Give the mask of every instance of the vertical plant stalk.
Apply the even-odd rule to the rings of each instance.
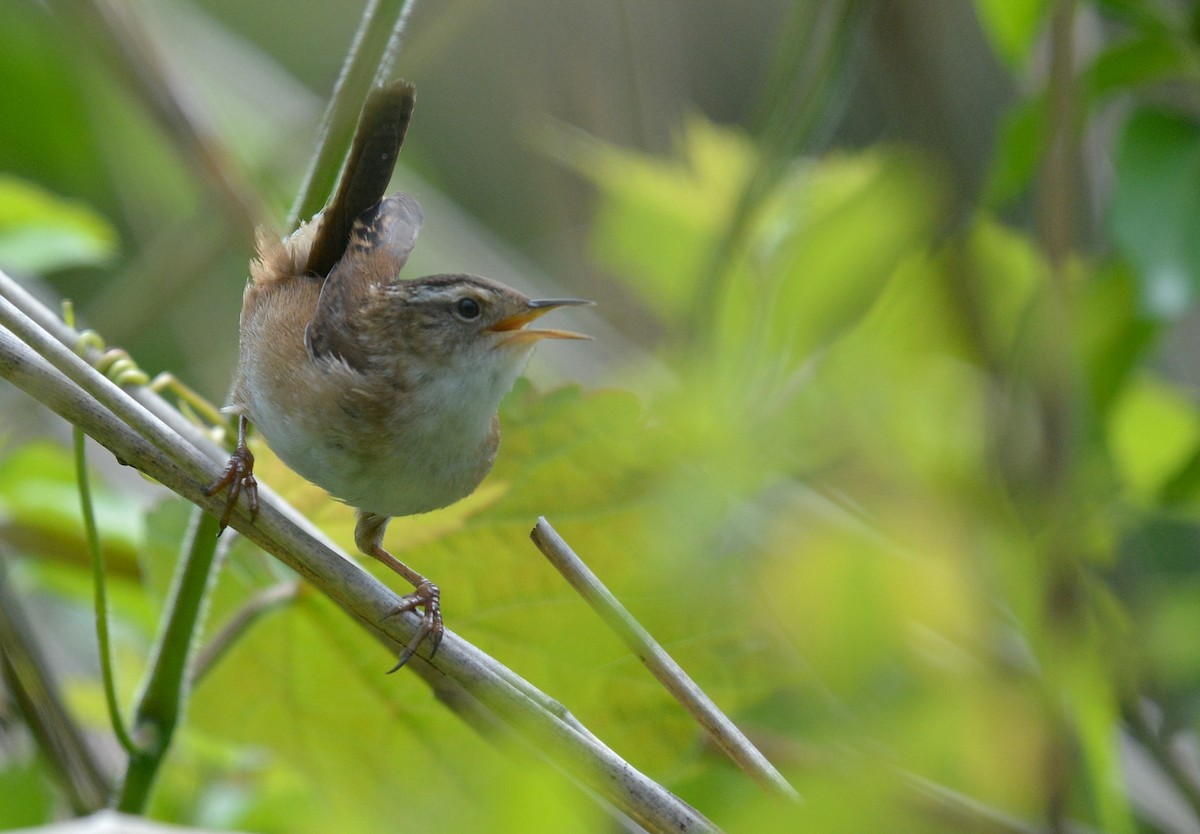
[[[1062,343],[1070,329],[1066,264],[1075,244],[1077,197],[1075,183],[1079,160],[1078,141],[1079,122],[1077,112],[1078,93],[1075,78],[1075,0],[1056,0],[1050,25],[1048,141],[1041,167],[1038,198],[1040,234],[1051,268],[1047,299],[1051,308],[1046,312],[1051,324],[1044,328],[1044,338],[1053,340],[1045,357],[1047,363],[1039,378],[1046,449],[1043,474],[1050,480],[1050,489],[1061,489],[1073,456],[1073,411],[1069,345]]]
[[[215,516],[198,514],[178,571],[138,705],[135,709],[131,736],[133,748],[117,801],[119,810],[135,813],[142,812],[170,742],[185,700],[187,661],[209,583],[216,543],[217,523]],[[85,363],[79,356],[55,340],[6,299],[0,297],[0,324],[27,344],[38,346],[40,354],[57,370],[92,395],[141,438],[154,444],[158,454],[169,458],[180,440],[168,427],[135,402],[120,387]],[[187,445],[193,468],[199,463],[200,451]]]
[[[1039,320],[1034,347],[1038,359],[1029,379],[1037,398],[1042,443],[1036,482],[1032,487],[1031,516],[1040,532],[1037,552],[1041,581],[1041,634],[1046,656],[1044,675],[1049,697],[1046,717],[1047,741],[1041,764],[1045,791],[1045,827],[1054,832],[1069,830],[1071,810],[1081,802],[1089,803],[1104,830],[1133,830],[1127,797],[1116,788],[1114,737],[1106,725],[1105,740],[1098,740],[1093,722],[1098,709],[1112,710],[1105,720],[1118,718],[1120,684],[1113,681],[1095,636],[1096,603],[1089,587],[1081,554],[1090,548],[1091,533],[1080,529],[1080,446],[1083,433],[1075,312],[1069,261],[1077,245],[1082,101],[1076,68],[1077,0],[1054,0],[1049,26],[1048,135],[1038,179],[1037,216],[1042,247],[1050,267],[1037,312]],[[1086,707],[1075,696],[1084,685],[1089,688]]]
[[[1064,332],[1068,329],[1065,278],[1066,263],[1072,245],[1073,211],[1071,158],[1074,139],[1073,33],[1075,0],[1055,0],[1049,21],[1048,138],[1039,175],[1038,216],[1042,245],[1050,266],[1043,302],[1048,309],[1042,314],[1047,321],[1036,331],[1042,360],[1032,379],[1038,398],[1043,447],[1040,463],[1040,504],[1059,509],[1068,499],[1071,445],[1071,408],[1068,391],[1062,386],[1070,380],[1064,350],[1070,346]],[[1051,533],[1044,544],[1043,617],[1051,645],[1072,642],[1081,612],[1080,579],[1074,559],[1070,534],[1057,521],[1052,508],[1047,521]],[[1050,832],[1066,831],[1073,784],[1074,763],[1079,759],[1078,737],[1065,710],[1050,709],[1047,716],[1048,736],[1041,766],[1045,789],[1044,821]]]
[[[354,134],[360,110],[371,86],[389,74],[400,44],[400,37],[415,0],[369,0],[322,120],[317,147],[285,227],[291,229],[320,211],[331,193]]]
[[[218,522],[215,516],[201,512],[193,515],[193,527],[186,538],[190,546],[181,559],[169,596],[162,628],[151,655],[148,674],[134,713],[133,734],[138,748],[131,754],[116,802],[117,811],[135,814],[143,813],[185,706],[190,687],[189,662],[196,639],[202,627],[202,615],[211,585],[215,582],[216,573],[213,569],[218,540]]]
[[[1076,201],[1074,182],[1079,161],[1078,144],[1077,92],[1075,81],[1075,55],[1074,32],[1076,12],[1076,0],[1055,0],[1050,24],[1050,50],[1048,78],[1048,138],[1040,173],[1039,218],[1042,243],[1055,270],[1061,270],[1075,243]]]

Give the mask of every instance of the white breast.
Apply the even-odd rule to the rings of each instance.
[[[272,391],[265,386],[253,386],[258,393],[247,411],[278,456],[295,471],[355,508],[386,516],[413,515],[446,506],[470,494],[490,468],[495,449],[491,438],[492,422],[501,398],[511,387],[528,357],[528,351],[491,351],[474,361],[430,375],[394,413],[384,413],[377,424],[353,423],[334,398],[311,398],[299,403],[286,391]],[[346,390],[354,387],[355,370],[319,364],[308,366],[313,373],[334,374],[333,386]],[[374,438],[369,444],[361,441],[363,436]],[[326,377],[319,388],[332,383]]]

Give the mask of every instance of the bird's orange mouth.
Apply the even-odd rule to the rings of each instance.
[[[525,329],[529,323],[555,309],[566,306],[590,305],[592,302],[580,299],[530,300],[526,310],[503,319],[488,328],[489,332],[509,334],[503,343],[508,344],[537,341],[544,339],[589,340],[593,337],[571,331],[555,329]]]

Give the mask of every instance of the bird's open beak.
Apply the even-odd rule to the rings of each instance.
[[[554,329],[524,329],[530,322],[555,309],[567,306],[591,305],[591,301],[579,299],[545,299],[543,300],[531,300],[524,311],[501,320],[487,329],[492,332],[512,334],[505,339],[505,343],[533,342],[543,339],[561,339],[590,340],[592,337],[570,331]]]

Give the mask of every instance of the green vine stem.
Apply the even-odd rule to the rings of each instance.
[[[84,528],[91,555],[96,627],[100,666],[106,704],[113,730],[120,745],[132,756],[137,753],[137,747],[126,727],[120,711],[116,689],[113,658],[109,630],[109,620],[106,581],[106,566],[96,525],[86,462],[84,431],[76,427],[73,431],[74,455]]]
[[[114,667],[109,630],[109,619],[105,561],[99,538],[91,492],[86,456],[85,433],[76,425],[72,430],[75,468],[80,499],[82,520],[91,557],[97,642],[101,675],[107,710],[114,733],[121,746],[131,756],[136,754],[137,748],[126,727],[120,711],[116,689]],[[63,317],[68,326],[74,327],[74,310],[71,301],[63,301]],[[82,335],[76,352],[85,353],[88,345]]]
[[[218,520],[209,513],[196,513],[186,541],[188,546],[175,575],[161,632],[152,653],[147,676],[134,714],[133,733],[137,742],[137,750],[131,754],[116,802],[117,811],[138,814],[143,813],[185,706],[189,689],[188,664],[196,638],[202,626],[201,619],[210,586],[215,581],[214,560],[216,556]]]

